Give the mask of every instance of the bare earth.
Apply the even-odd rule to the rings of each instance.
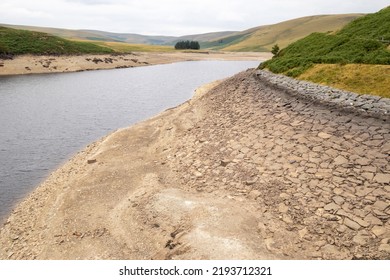
[[[146,53],[140,52],[135,52],[131,54],[121,55],[91,55],[69,56],[37,56],[29,55],[17,56],[11,60],[0,60],[0,75],[32,74],[43,73],[74,72],[79,71],[104,69],[123,68],[136,67],[150,65],[170,63],[182,61],[203,60],[250,60],[263,61],[273,56],[269,53],[260,53],[256,52],[250,53],[210,52],[180,52],[164,53],[150,52]]]
[[[336,111],[300,100],[262,84],[256,77],[254,70],[249,70],[224,81],[211,84],[199,89],[192,100],[176,108],[168,110],[156,117],[128,128],[120,130],[86,148],[53,174],[14,211],[0,232],[0,258],[5,259],[359,259],[390,259],[390,167],[389,163],[390,143],[390,124],[377,119],[365,118]]]

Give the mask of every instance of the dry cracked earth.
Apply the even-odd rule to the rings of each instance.
[[[298,99],[261,83],[253,70],[248,70],[218,84],[205,94],[200,92],[190,101],[136,126],[117,132],[79,154],[60,170],[56,171],[43,185],[15,210],[0,232],[0,257],[12,259],[274,259],[390,259],[390,124],[386,121],[356,115]]]

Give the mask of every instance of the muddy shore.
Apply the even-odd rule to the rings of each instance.
[[[138,67],[143,66],[170,63],[184,61],[209,60],[250,60],[263,61],[273,56],[269,53],[260,53],[256,52],[250,53],[210,52],[174,52],[170,53],[144,52],[135,52],[130,54],[116,55],[90,55],[68,56],[38,56],[28,55],[16,56],[12,59],[0,59],[0,75],[36,74],[41,73],[53,73],[72,72],[92,70]]]
[[[0,259],[390,259],[390,125],[388,121],[344,111],[296,97],[262,81],[255,70],[248,70],[223,81],[213,83],[200,88],[191,100],[142,123],[118,131],[90,145],[55,172],[25,200],[14,211],[0,231]]]

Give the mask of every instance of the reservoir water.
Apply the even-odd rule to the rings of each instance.
[[[168,108],[176,106],[190,99],[195,89],[203,84],[230,76],[245,69],[258,66],[259,62],[253,61],[198,61],[134,68],[67,73],[0,77],[0,222],[7,216],[13,207],[47,177],[51,171],[57,168],[73,154],[95,140],[119,128],[125,127],[155,115]]]

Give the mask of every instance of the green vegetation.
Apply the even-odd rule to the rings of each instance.
[[[272,48],[271,53],[275,56],[279,53],[280,49],[280,48],[276,43]]]
[[[90,53],[92,54],[109,53],[115,52],[110,48],[99,46],[95,44],[84,42],[74,42],[55,36],[44,33],[24,30],[18,30],[4,27],[0,27],[0,55],[15,55],[26,54],[49,55],[62,55],[79,54]]]
[[[183,50],[184,49],[189,49],[196,50],[200,49],[200,45],[199,42],[195,41],[191,41],[187,40],[185,41],[180,41],[175,44],[175,49]]]
[[[314,33],[290,45],[279,52],[277,56],[261,65],[260,68],[267,68],[276,73],[284,73],[295,78],[302,74],[315,64],[339,64],[343,65],[348,64],[373,64],[390,65],[390,52],[388,48],[390,41],[390,6],[377,13],[365,16],[354,21],[338,32],[334,34]]]

